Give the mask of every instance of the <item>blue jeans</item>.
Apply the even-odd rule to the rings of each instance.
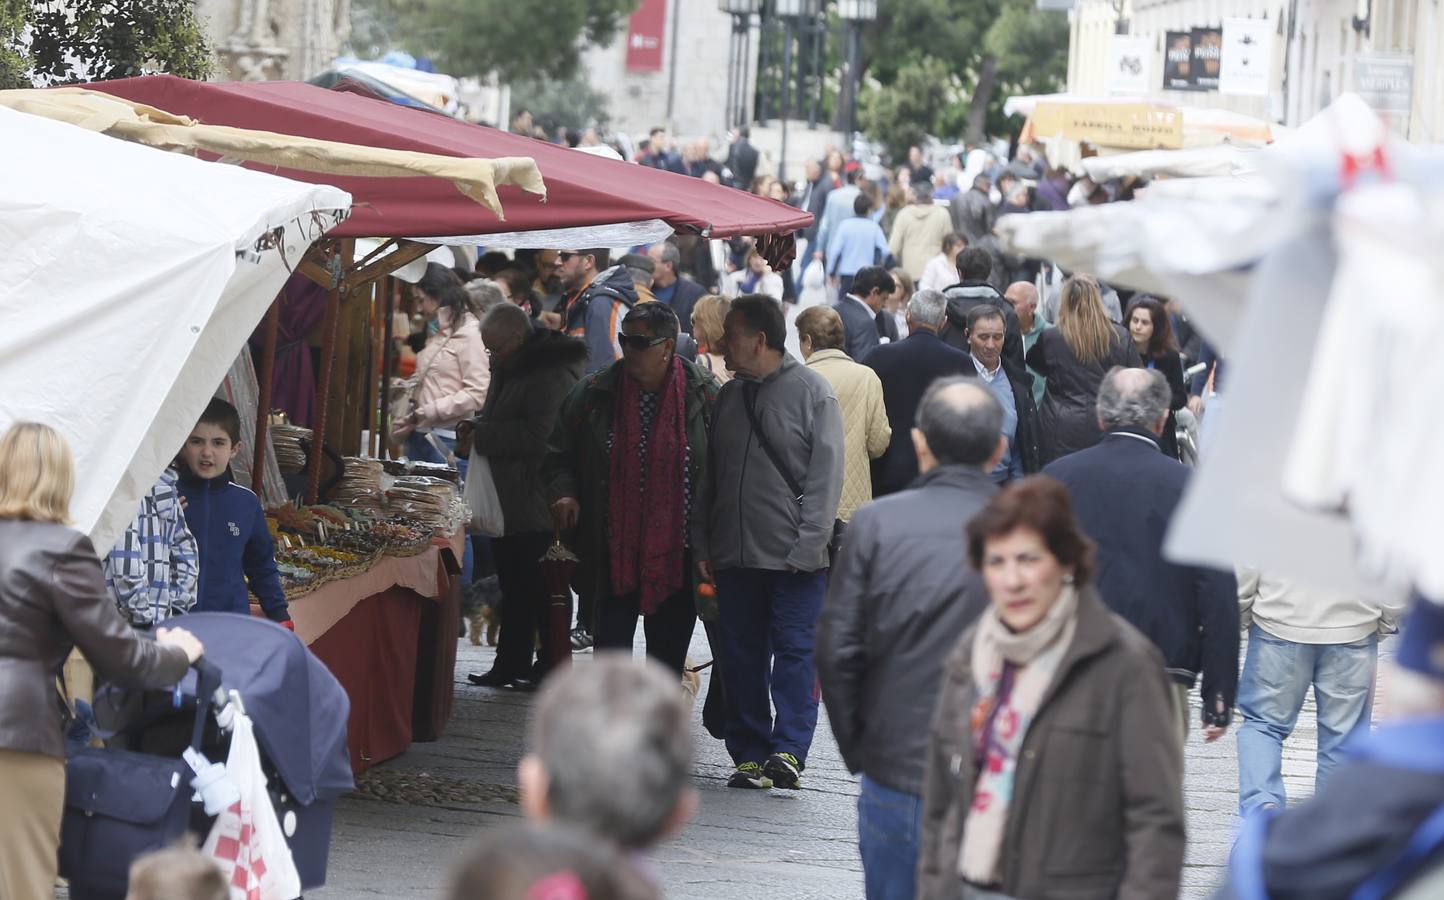
[[[1286,805],[1286,795],[1281,773],[1282,745],[1292,732],[1310,686],[1314,689],[1318,722],[1316,793],[1338,762],[1341,745],[1357,729],[1369,728],[1377,657],[1377,634],[1350,644],[1301,644],[1275,637],[1255,625],[1250,628],[1245,664],[1238,690],[1238,708],[1243,721],[1238,731],[1239,813],[1246,816],[1264,804]]]
[[[437,450],[424,434],[414,431],[406,437],[405,450],[407,458],[413,461],[445,464],[447,460]],[[473,580],[474,559],[475,555],[471,539],[468,535],[468,540],[464,542],[464,556],[462,566],[462,587],[470,585]],[[458,456],[456,460],[457,470],[464,481],[470,460]],[[438,441],[452,453],[455,449],[455,440],[436,435]]]
[[[773,753],[789,753],[804,764],[816,728],[819,697],[814,661],[815,631],[825,592],[826,572],[800,573],[755,569],[735,568],[717,571],[720,652],[727,703],[725,742],[734,763],[763,762]]]
[[[922,808],[921,797],[889,788],[863,775],[858,805],[859,848],[865,875],[866,900],[912,900],[915,896],[916,869]]]

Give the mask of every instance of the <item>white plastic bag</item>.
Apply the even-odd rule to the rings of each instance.
[[[486,457],[480,456],[473,451],[471,455],[464,488],[464,499],[471,512],[469,532],[492,537],[501,537],[504,533],[504,519],[489,461]]]
[[[202,853],[216,860],[221,866],[229,884],[231,900],[294,900],[301,895],[301,884],[292,856],[266,789],[267,780],[262,771],[251,719],[237,712],[234,716],[231,744],[226,765],[227,775],[239,790],[242,798],[218,815],[202,848]]]

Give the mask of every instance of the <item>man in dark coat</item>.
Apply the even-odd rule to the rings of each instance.
[[[1430,900],[1444,895],[1444,783],[1444,629],[1444,606],[1416,595],[1412,611],[1404,623],[1393,666],[1386,674],[1392,719],[1346,749],[1351,760],[1333,771],[1312,799],[1282,811],[1259,811],[1245,820],[1230,865],[1230,881],[1216,900],[1350,900],[1361,897]]]
[[[970,246],[958,254],[956,264],[962,281],[942,291],[948,302],[947,316],[949,325],[942,335],[947,342],[964,351],[968,351],[967,328],[968,313],[976,306],[986,304],[996,308],[1005,318],[1005,339],[1003,354],[1019,371],[1026,368],[1021,328],[1015,310],[990,282],[993,261],[987,250]]]
[[[988,604],[981,578],[958,558],[959,540],[965,526],[996,490],[987,475],[1005,450],[998,433],[1003,412],[994,398],[972,379],[957,375],[935,381],[921,401],[917,423],[905,437],[916,445],[922,473],[909,489],[865,505],[855,513],[829,580],[828,594],[818,623],[817,668],[832,729],[848,771],[862,775],[859,839],[868,898],[914,898],[918,830],[928,737],[944,661],[960,636]]]
[[[918,476],[918,459],[911,437],[920,400],[931,384],[940,377],[971,374],[973,370],[968,354],[945,343],[936,334],[946,320],[946,302],[940,292],[924,289],[914,294],[907,305],[908,337],[898,342],[878,346],[864,362],[875,371],[883,385],[884,403],[892,433],[889,448],[872,465],[873,494],[878,497],[905,489]]]
[[[949,205],[955,233],[963,234],[971,245],[992,232],[996,216],[996,211],[989,198],[991,180],[985,175],[977,175],[974,180],[972,188],[953,197]]]
[[[731,173],[733,186],[744,191],[750,191],[754,180],[759,158],[758,150],[750,143],[750,132],[748,127],[744,126],[737,130],[736,135],[730,146],[726,166]]]
[[[1201,672],[1202,721],[1208,743],[1222,736],[1229,724],[1238,680],[1239,616],[1235,573],[1169,562],[1163,558],[1162,541],[1187,484],[1189,469],[1163,454],[1158,443],[1172,394],[1165,378],[1156,370],[1115,368],[1104,377],[1098,396],[1098,420],[1105,435],[1099,444],[1056,460],[1042,470],[1068,487],[1079,523],[1097,546],[1097,586],[1106,604],[1150,638],[1160,650],[1180,695],[1181,727],[1187,733],[1187,695]]]
[[[557,648],[549,647],[549,629],[545,627],[548,593],[538,561],[552,541],[553,526],[540,473],[547,441],[565,397],[582,376],[588,355],[584,341],[534,326],[522,308],[505,303],[489,312],[481,323],[482,337],[491,359],[491,381],[484,406],[469,424],[474,451],[489,461],[501,508],[505,533],[492,541],[502,595],[500,640],[494,665],[489,673],[468,675],[473,684],[501,687],[532,677],[533,634],[542,634],[541,664],[544,670],[555,661]]]
[[[895,281],[886,270],[877,266],[867,266],[859,269],[853,280],[851,292],[838,299],[832,306],[842,319],[845,331],[845,353],[855,361],[862,362],[881,342],[882,331],[878,318],[886,299],[895,289]],[[890,338],[896,336],[895,322]]]
[[[669,240],[653,244],[647,251],[655,264],[651,289],[656,300],[670,306],[678,317],[681,331],[690,335],[692,330],[691,320],[692,312],[698,300],[706,294],[706,289],[698,282],[682,277],[680,273],[681,252],[677,245]]]
[[[980,304],[970,311],[968,321],[969,354],[977,376],[984,386],[999,402],[1002,409],[1002,436],[1007,442],[1006,451],[991,474],[994,481],[1001,485],[1039,471],[1042,457],[1039,449],[1037,409],[1033,401],[1032,378],[1024,369],[1017,369],[1001,355],[1005,337],[1005,323],[1001,313],[990,305]]]
[[[607,366],[621,358],[621,349],[616,337],[620,330],[621,319],[629,308],[636,304],[638,297],[631,274],[624,265],[608,266],[611,252],[604,248],[560,252],[562,286],[567,291],[563,321],[565,334],[584,340],[589,350],[588,372]]]

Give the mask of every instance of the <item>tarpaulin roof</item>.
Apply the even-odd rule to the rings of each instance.
[[[70,516],[103,555],[135,516],[140,500],[176,453],[250,334],[309,245],[345,216],[351,198],[333,187],[293,181],[163,151],[0,106],[6,165],[0,167],[0,319],[0,432],[15,420],[49,423],[67,438],[75,455],[77,479]],[[460,200],[488,213],[442,182]]]
[[[355,200],[351,218],[330,233],[337,237],[442,237],[549,230],[660,219],[678,231],[705,234],[717,238],[748,234],[790,233],[810,225],[812,215],[782,203],[686,176],[575,152],[560,146],[482,126],[450,120],[373,99],[296,82],[206,83],[165,76],[149,76],[88,84],[91,89],[134,100],[205,122],[372,146],[465,157],[532,157],[548,187],[545,204],[513,187],[498,188],[508,219],[503,223],[460,196],[446,182],[409,179],[323,177],[282,169],[286,177],[331,183],[351,193]]]
[[[213,153],[228,161],[247,161],[266,168],[312,173],[313,177],[299,180],[328,183],[341,175],[411,179],[442,178],[499,218],[504,218],[496,187],[512,183],[534,194],[545,195],[545,186],[534,162],[527,156],[487,159],[406,151],[222,125],[197,123],[194,119],[125,98],[79,88],[0,90],[0,104],[162,149],[193,153],[198,150]]]

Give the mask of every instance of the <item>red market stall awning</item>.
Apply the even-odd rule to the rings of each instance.
[[[498,190],[507,217],[504,222],[441,179],[324,176],[287,169],[271,171],[295,180],[333,184],[354,197],[352,217],[330,232],[330,237],[448,237],[538,231],[661,220],[679,232],[722,238],[740,235],[790,234],[811,224],[811,215],[785,204],[694,178],[592,155],[491,128],[448,119],[374,99],[297,82],[201,82],[159,75],[90,83],[86,88],[143,103],[203,122],[378,147],[464,157],[532,157],[548,189],[545,202],[510,185]]]

